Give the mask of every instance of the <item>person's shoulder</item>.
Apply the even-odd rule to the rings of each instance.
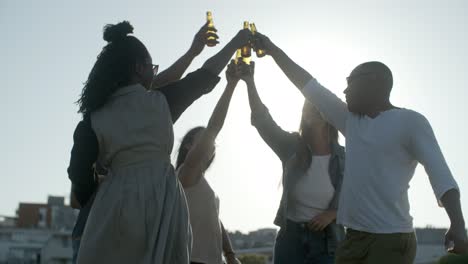
[[[428,122],[426,117],[421,113],[417,111],[411,109],[403,108],[398,108],[400,109],[396,109],[396,113],[407,122]]]
[[[86,121],[84,120],[80,120],[77,124],[75,130],[76,131],[82,130],[83,129],[87,126],[88,126]]]
[[[399,115],[398,118],[402,121],[404,126],[407,130],[405,130],[410,132],[416,133],[420,133],[417,131],[421,131],[421,129],[427,130],[427,129],[431,130],[431,126],[429,120],[421,113],[411,109],[401,108],[397,111]]]
[[[390,110],[393,111],[398,114],[406,116],[415,118],[419,117],[423,117],[423,115],[415,110],[407,108],[397,108]]]
[[[87,117],[78,122],[75,129],[74,134],[74,138],[79,137],[84,135],[88,135],[93,132],[90,119],[91,118]]]
[[[150,95],[157,96],[162,96],[163,94],[162,90],[159,88],[157,89],[153,89],[145,91],[140,93],[139,95],[144,96]]]
[[[150,105],[155,105],[153,104],[159,105],[161,100],[166,101],[166,98],[164,94],[161,90],[157,89],[152,89],[141,93],[141,94],[138,95],[141,99]]]

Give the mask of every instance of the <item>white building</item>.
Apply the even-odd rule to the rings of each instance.
[[[72,264],[72,247],[71,234],[63,232],[57,232],[53,234],[42,248],[41,253],[41,259],[42,263],[53,264]]]
[[[0,264],[55,264],[55,263],[66,264],[71,263],[72,257],[71,232],[61,231],[56,231],[44,229],[32,229],[10,228],[0,228]]]

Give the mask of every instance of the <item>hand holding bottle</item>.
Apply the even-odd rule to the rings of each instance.
[[[278,48],[268,37],[258,32],[256,32],[254,38],[253,43],[254,41],[254,45],[257,49],[261,49],[264,50],[266,54],[271,55],[275,52]]]
[[[252,37],[252,35],[249,29],[241,29],[231,41],[231,44],[237,49],[239,49],[246,45],[248,45]]]
[[[250,64],[245,63],[244,61],[240,61],[237,65],[238,69],[236,70],[239,72],[240,78],[241,79],[247,83],[245,84],[249,84],[249,83],[254,81],[254,77],[255,63],[254,61],[250,61]]]
[[[206,23],[206,24],[202,26],[198,32],[196,34],[194,38],[190,48],[189,51],[192,55],[197,56],[202,52],[205,46],[206,45],[210,46],[208,45],[214,44],[215,45],[219,43],[218,38],[219,38],[217,34],[216,35],[216,30],[215,28],[211,29],[211,32],[208,31],[208,23]]]

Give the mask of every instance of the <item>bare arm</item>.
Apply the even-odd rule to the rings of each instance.
[[[202,67],[210,72],[215,75],[219,75],[223,68],[226,66],[237,49],[243,46],[248,43],[248,42],[251,37],[251,33],[248,29],[244,29],[239,31],[237,35],[220,51],[215,55],[209,59],[204,63]]]
[[[183,55],[173,64],[168,68],[154,77],[152,85],[152,89],[156,89],[178,80],[180,79],[195,57],[195,55],[189,51]]]
[[[199,55],[203,50],[208,41],[208,36],[212,36],[216,39],[214,41],[217,43],[218,36],[213,33],[207,33],[208,29],[208,24],[204,24],[196,34],[190,47],[188,51],[177,60],[177,61],[164,71],[155,76],[153,80],[152,88],[156,89],[163,86],[173,82],[179,80],[190,65],[195,57]]]
[[[265,36],[256,32],[257,40],[261,42],[260,46],[265,47],[268,54],[272,56],[275,61],[291,82],[300,90],[312,79],[312,75],[310,74],[300,66],[296,63],[284,52]]]
[[[251,120],[252,124],[257,130],[261,137],[276,154],[283,163],[290,158],[294,153],[296,149],[298,141],[296,136],[284,130],[279,126],[278,126],[269,113],[268,109],[263,104],[257,91],[254,79],[254,69],[255,63],[252,61],[250,65],[242,64],[238,67],[242,68],[242,79],[247,83],[249,103],[251,110]]]
[[[229,80],[226,87],[213,112],[206,129],[202,133],[197,141],[189,151],[185,160],[181,167],[180,166],[179,178],[184,188],[197,184],[213,156],[215,140],[218,134],[223,126],[234,90],[238,80]]]
[[[251,67],[252,72],[249,74],[245,74],[245,76],[243,76],[243,79],[246,83],[248,90],[248,98],[250,107],[252,112],[258,112],[263,110],[265,106],[264,106],[263,102],[262,102],[257,90],[254,79],[254,75],[253,70],[254,72],[254,63],[252,60],[250,68]],[[250,67],[248,66],[243,66],[246,67]]]
[[[428,176],[435,195],[440,204],[444,206],[451,223],[450,228],[447,233],[445,240],[447,248],[453,241],[453,253],[468,253],[468,240],[465,228],[465,223],[460,204],[460,194],[458,186],[448,166],[429,121],[423,116],[417,113],[411,113],[406,120],[408,128],[409,138],[409,151],[414,157],[418,161],[423,165]]]
[[[233,250],[231,242],[229,236],[228,232],[226,231],[222,222],[220,221],[221,228],[222,232],[222,242],[223,252],[228,264],[232,263],[236,263],[237,260],[236,259],[235,253]]]
[[[445,209],[452,224],[463,227],[465,226],[464,218],[462,213],[460,199],[460,195],[457,189],[452,189],[448,191],[441,197],[441,202],[444,206]]]
[[[456,189],[451,189],[444,194],[441,198],[441,202],[443,205],[446,211],[451,223],[450,227],[446,235],[445,244],[447,248],[451,246],[450,250],[454,253],[459,254],[468,254],[468,241],[464,219],[461,207],[460,198],[460,192]],[[453,246],[449,244],[453,242]]]
[[[259,46],[264,47],[268,54],[271,55],[277,64],[293,84],[303,93],[304,97],[322,112],[329,123],[341,131],[345,136],[347,113],[348,115],[347,105],[334,94],[323,86],[310,74],[291,59],[267,37],[257,32],[257,37],[256,41],[260,42]]]

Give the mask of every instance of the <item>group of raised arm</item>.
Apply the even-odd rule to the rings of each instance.
[[[416,251],[416,240],[411,217],[409,213],[408,186],[418,163],[424,166],[437,199],[445,209],[451,224],[446,235],[446,246],[449,251],[458,254],[468,254],[468,242],[466,229],[460,203],[460,190],[449,169],[430,124],[424,116],[414,111],[392,105],[389,98],[393,85],[393,76],[391,71],[385,64],[375,61],[366,62],[357,66],[347,78],[348,86],[344,91],[346,103],[320,84],[314,77],[298,65],[291,59],[267,37],[258,33],[257,40],[290,80],[303,94],[308,102],[316,108],[327,122],[341,132],[346,139],[346,148],[344,178],[340,186],[341,192],[337,209],[337,224],[347,226],[346,238],[339,244],[336,253],[336,263],[413,263]],[[257,121],[256,126],[263,138],[281,158],[282,142],[268,143],[273,138],[277,138],[280,130],[271,124],[267,126],[269,133],[261,132],[265,124]],[[264,108],[258,98],[252,77],[248,81],[250,103],[253,114]],[[402,254],[394,256],[389,248],[398,248]],[[282,239],[280,234],[277,239],[278,245]],[[362,241],[368,241],[368,245],[363,245]],[[288,263],[278,259],[277,263]],[[299,189],[288,186],[294,191]]]
[[[207,24],[198,31],[188,51],[171,66],[159,74],[145,46],[133,34],[133,27],[127,22],[105,27],[104,38],[108,43],[99,56],[91,72],[78,102],[83,116],[74,133],[74,144],[68,171],[72,186],[73,205],[81,210],[73,235],[77,263],[187,263],[221,264],[224,260],[229,264],[240,264],[219,216],[220,200],[204,175],[215,159],[215,141],[224,124],[232,96],[240,80],[244,81],[248,90],[248,100],[251,110],[251,123],[282,163],[282,196],[274,223],[280,228],[274,247],[274,264],[331,263],[413,263],[416,252],[416,238],[409,209],[408,188],[418,162],[424,166],[437,199],[446,209],[451,225],[446,235],[447,248],[455,254],[468,254],[468,240],[460,202],[460,190],[449,169],[429,123],[423,115],[411,110],[393,106],[389,99],[393,84],[393,74],[384,63],[373,61],[358,65],[347,78],[346,103],[322,85],[263,34],[256,32],[254,36],[248,29],[241,30],[215,55],[206,61],[201,68],[182,78],[185,71],[207,44],[218,44],[216,30]],[[305,98],[299,132],[286,132],[276,123],[259,96],[254,78],[255,63],[231,60],[234,52],[247,44],[266,51]],[[207,125],[193,128],[186,133],[179,148],[175,167],[171,166],[170,158],[173,142],[173,125],[188,107],[200,97],[212,91],[219,81],[219,75],[226,66],[226,86],[214,109]],[[338,143],[339,131],[346,139],[346,149]],[[96,174],[103,175],[98,184]]]

